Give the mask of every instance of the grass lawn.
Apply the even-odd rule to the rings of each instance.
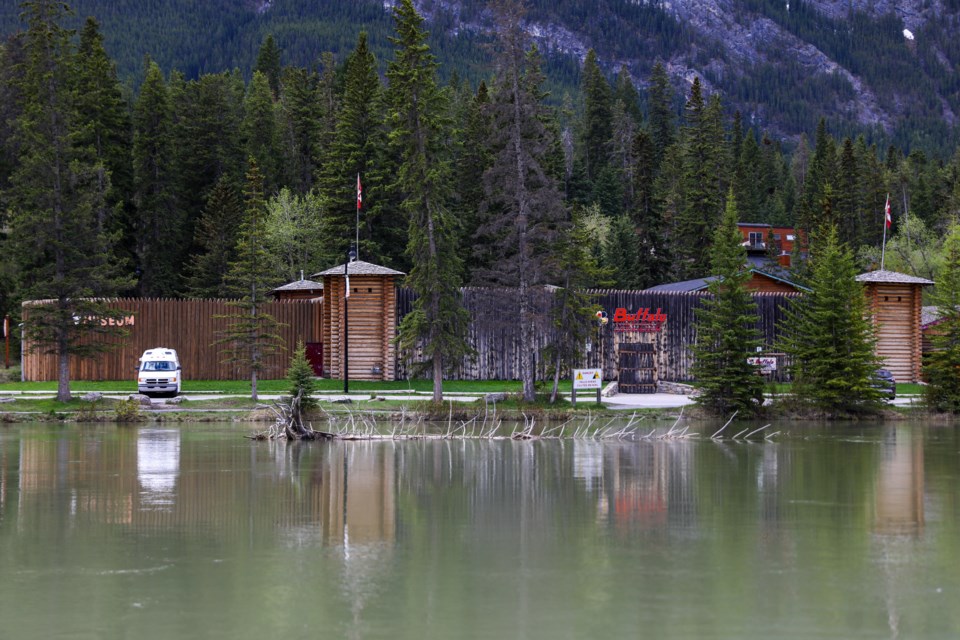
[[[412,391],[426,393],[432,392],[433,384],[431,380],[418,379],[407,381],[349,381],[350,393],[369,393],[374,391],[395,392]],[[480,394],[502,392],[513,393],[522,391],[521,381],[444,381],[443,391]],[[250,381],[197,380],[184,380],[183,393],[207,393],[250,394]],[[135,381],[73,381],[70,386],[73,393],[96,391],[104,393],[136,393]],[[57,388],[56,381],[44,382],[0,382],[0,391],[41,391],[55,393]],[[289,382],[283,379],[258,381],[258,392],[265,394],[286,393],[289,388]],[[336,379],[317,379],[316,384],[317,391],[342,393],[344,381]],[[571,385],[569,379],[560,382],[560,391],[570,391]],[[549,391],[551,385],[544,383],[538,387],[543,391]]]

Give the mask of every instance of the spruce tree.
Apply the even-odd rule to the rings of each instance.
[[[675,132],[674,95],[669,78],[662,63],[658,60],[654,65],[650,76],[649,105],[649,120],[650,134],[653,145],[654,166],[659,168],[667,150],[675,142]]]
[[[290,385],[289,390],[291,398],[300,398],[299,407],[302,412],[317,407],[319,401],[312,395],[316,390],[316,381],[313,369],[306,357],[306,352],[303,340],[299,339],[292,355],[287,372],[287,380]]]
[[[277,119],[271,90],[267,76],[259,71],[255,71],[244,102],[244,113],[241,128],[241,134],[245,143],[246,154],[255,158],[264,178],[264,190],[267,195],[278,191],[280,179],[280,153],[278,148]]]
[[[104,196],[110,192],[109,173],[89,144],[78,144],[93,124],[81,114],[77,70],[69,32],[60,25],[69,15],[66,5],[52,0],[27,0],[21,4],[28,27],[23,36],[24,56],[21,74],[17,79],[18,115],[11,130],[18,159],[6,194],[10,207],[10,250],[17,265],[21,299],[44,301],[29,305],[24,317],[24,333],[39,348],[58,357],[58,401],[69,401],[69,358],[91,356],[110,347],[109,340],[90,339],[92,335],[117,331],[101,320],[119,315],[102,301],[132,283],[118,271],[112,252],[114,240],[98,222],[98,214],[105,209]]]
[[[422,17],[416,12],[411,0],[402,0],[394,9],[396,35],[391,40],[397,48],[387,73],[389,84],[388,97],[391,131],[390,139],[401,162],[397,178],[403,210],[409,219],[407,254],[412,266],[406,282],[418,295],[412,310],[402,321],[399,333],[401,346],[410,352],[418,346],[428,362],[433,384],[433,401],[441,402],[444,367],[459,361],[470,351],[465,337],[469,318],[461,304],[459,290],[462,265],[458,243],[459,233],[448,205],[450,198],[450,168],[444,153],[447,108],[445,96],[436,85],[436,62],[427,45]]]
[[[871,385],[873,375],[879,364],[875,351],[875,335],[863,287],[856,279],[857,272],[850,250],[839,241],[836,228],[831,226],[821,230],[814,236],[810,259],[812,272],[809,282],[812,291],[798,300],[788,309],[781,328],[783,332],[781,347],[792,359],[793,391],[799,403],[829,414],[843,414],[873,411],[879,407],[879,392]]]
[[[282,182],[298,193],[305,193],[313,188],[322,152],[329,144],[330,137],[322,128],[324,110],[317,74],[301,68],[288,68],[283,71],[278,123]]]
[[[235,258],[238,229],[244,218],[244,207],[237,189],[227,177],[223,175],[208,197],[205,207],[197,226],[193,244],[199,250],[191,258],[185,271],[185,295],[200,298],[224,298],[230,295],[225,279]]]
[[[490,146],[494,160],[484,176],[485,196],[482,208],[483,221],[478,230],[480,242],[496,252],[488,269],[475,271],[474,276],[479,283],[515,287],[517,297],[517,321],[520,325],[520,365],[524,401],[535,401],[534,369],[535,341],[534,287],[551,283],[550,257],[558,226],[567,216],[558,183],[546,172],[548,155],[553,147],[547,112],[541,87],[543,80],[539,54],[535,47],[525,51],[526,33],[521,29],[522,10],[517,2],[506,0],[495,4],[498,23],[497,83],[490,109],[493,124]]]
[[[757,326],[756,306],[745,284],[751,273],[745,269],[746,255],[741,235],[737,227],[738,214],[732,190],[728,193],[724,216],[715,233],[710,254],[712,273],[717,278],[708,285],[709,296],[696,311],[696,342],[693,348],[695,360],[691,371],[694,386],[698,389],[697,403],[713,414],[726,415],[733,411],[758,412],[762,406],[763,381],[755,366],[748,363],[747,358],[754,354],[761,343]]]
[[[257,382],[261,373],[267,370],[265,359],[284,348],[282,337],[278,334],[279,323],[263,309],[268,291],[277,284],[265,242],[265,206],[262,177],[254,159],[250,157],[244,190],[245,216],[240,228],[236,252],[237,257],[226,277],[229,292],[240,299],[230,304],[236,312],[223,316],[230,322],[216,342],[224,362],[232,363],[250,372],[251,386],[251,398],[256,401],[258,397]]]
[[[380,148],[385,144],[382,128],[382,95],[376,60],[367,43],[367,33],[361,31],[356,46],[346,62],[343,94],[332,145],[325,151],[318,181],[320,190],[328,200],[330,206],[326,237],[333,255],[343,256],[354,242],[357,211],[356,202],[356,185],[358,174],[361,178],[365,202],[361,217],[360,244],[356,251],[360,257],[381,255],[382,246],[372,238],[374,225],[380,227],[376,231],[386,233],[385,226],[393,220],[375,221],[371,218],[381,211],[383,180],[376,170],[375,161],[382,153]],[[397,234],[396,242],[406,234]]]
[[[179,290],[179,273],[188,240],[184,235],[184,216],[177,198],[177,174],[175,166],[172,107],[168,90],[159,66],[150,60],[134,112],[133,160],[136,215],[136,253],[138,270],[140,274],[139,292],[144,296],[168,296]]]
[[[125,259],[132,259],[134,228],[132,200],[133,180],[131,154],[132,134],[130,108],[123,96],[115,65],[106,53],[97,21],[90,16],[84,23],[77,52],[77,69],[75,79],[77,85],[78,115],[84,126],[77,136],[76,144],[90,147],[97,161],[102,167],[97,178],[97,186],[104,192],[100,198],[102,205],[97,212],[97,223],[100,228],[119,234]]]
[[[949,225],[943,249],[944,260],[936,280],[936,286],[931,297],[939,312],[939,319],[931,333],[932,348],[924,363],[924,376],[928,384],[925,388],[925,398],[929,407],[937,411],[960,413],[960,317],[960,224],[955,220]]]
[[[611,116],[612,96],[611,88],[598,63],[595,51],[591,48],[586,55],[581,73],[581,91],[583,95],[584,105],[582,124],[582,145],[584,152],[586,176],[588,180],[595,180],[603,168],[607,166],[609,157],[608,145],[612,135]]]
[[[261,73],[265,76],[272,94],[273,98],[279,98],[282,67],[280,51],[272,34],[267,34],[265,39],[259,50],[254,70]]]

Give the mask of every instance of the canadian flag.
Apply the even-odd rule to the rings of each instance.
[[[890,206],[889,195],[887,195],[885,207],[885,227],[889,229],[891,227],[892,223],[891,211]]]
[[[362,186],[359,173],[358,172],[357,179],[357,186],[356,184],[357,192],[357,207],[358,211],[362,208]]]

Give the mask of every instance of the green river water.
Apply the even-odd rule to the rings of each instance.
[[[168,427],[0,425],[0,639],[102,639],[491,638],[960,638],[960,429],[906,422],[891,424],[781,425],[772,442],[715,442],[705,439],[647,442],[445,440],[401,442],[275,443],[245,440],[255,426],[233,424]]]

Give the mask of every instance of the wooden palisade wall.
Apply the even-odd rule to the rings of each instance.
[[[137,362],[144,349],[165,347],[177,350],[185,379],[231,380],[249,378],[249,372],[238,365],[222,363],[218,347],[213,345],[230,321],[219,316],[237,313],[225,299],[134,299],[116,299],[112,305],[129,313],[123,324],[130,333],[120,347],[91,359],[71,359],[70,374],[72,380],[134,380]],[[298,339],[308,342],[318,342],[321,303],[309,301],[279,301],[262,304],[262,311],[271,315],[282,324],[280,332],[287,350],[267,358],[263,379],[284,377]],[[57,379],[57,363],[54,355],[31,350],[31,346],[26,343],[23,356],[24,380],[40,381]]]
[[[595,329],[587,352],[580,366],[587,368],[602,367],[605,380],[616,379],[618,374],[617,350],[621,342],[653,343],[657,381],[689,381],[693,356],[689,348],[695,341],[695,310],[706,293],[614,290],[593,290],[598,305],[607,312],[610,321],[603,330]],[[520,331],[515,290],[499,289],[464,288],[463,303],[471,317],[467,338],[477,353],[474,357],[456,365],[449,373],[450,379],[518,379],[520,375]],[[757,323],[766,350],[772,350],[778,334],[777,324],[784,318],[784,308],[799,294],[755,293],[753,297],[758,307]],[[537,379],[544,379],[550,375],[548,363],[539,358],[558,330],[551,325],[549,311],[553,298],[548,289],[535,292],[536,353]],[[662,330],[656,333],[621,333],[614,331],[613,314],[619,306],[632,313],[641,308],[649,308],[652,314],[660,309],[668,318]],[[399,320],[409,311],[415,296],[411,290],[399,289],[397,301]],[[397,378],[407,377],[408,363],[397,360]],[[783,362],[779,362],[778,376],[782,375]]]

